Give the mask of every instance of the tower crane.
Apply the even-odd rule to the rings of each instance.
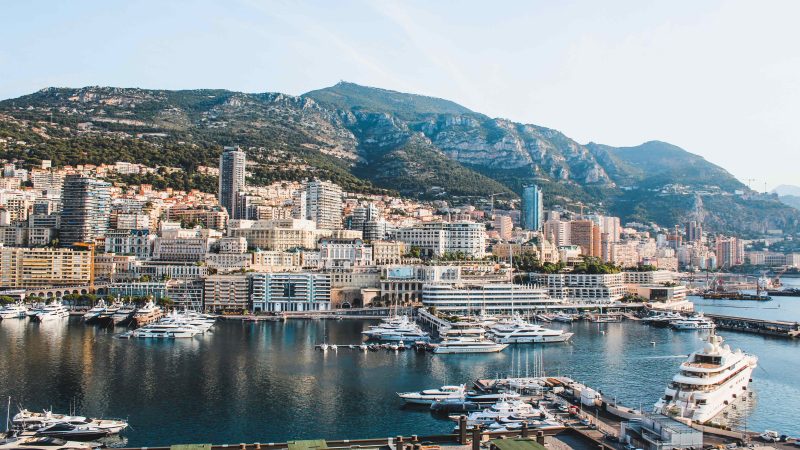
[[[496,196],[506,194],[506,192],[499,192],[501,193],[497,193],[491,194],[489,195],[490,199],[490,209],[491,217],[490,217],[493,221],[495,210],[494,205],[494,201]]]

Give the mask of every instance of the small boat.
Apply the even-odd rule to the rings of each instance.
[[[763,441],[772,443],[779,442],[781,438],[781,436],[778,432],[771,430],[766,430],[762,433],[758,435]]]
[[[369,349],[367,345],[362,343],[362,344],[359,345],[359,349],[363,351],[367,351]]]
[[[571,323],[574,321],[574,317],[572,315],[566,314],[555,314],[553,317],[553,321],[555,321],[565,323]]]

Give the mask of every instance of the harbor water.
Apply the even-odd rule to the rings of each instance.
[[[51,407],[64,413],[72,406],[82,415],[129,419],[131,428],[124,433],[127,446],[152,446],[185,443],[279,442],[293,439],[386,437],[401,434],[429,435],[450,432],[454,423],[434,417],[425,409],[404,408],[395,393],[462,383],[509,373],[532,374],[535,352],[541,351],[547,375],[566,375],[617,398],[620,403],[650,409],[687,354],[701,347],[704,332],[654,328],[637,322],[552,324],[575,332],[571,343],[512,346],[498,354],[470,355],[437,355],[421,352],[366,352],[345,348],[323,354],[313,346],[323,341],[339,344],[359,343],[362,330],[375,321],[351,320],[244,323],[236,321],[219,322],[213,334],[177,341],[116,339],[115,331],[82,324],[78,318],[36,325],[26,320],[1,320],[0,324],[0,396],[11,396],[13,404],[36,410]],[[800,403],[800,341],[723,331],[728,344],[759,355],[759,368],[753,373],[755,397],[746,407],[751,412],[736,425],[760,432],[767,428],[791,435],[800,435],[796,405]],[[799,317],[800,299],[784,298],[779,300],[783,317]],[[713,306],[699,306],[710,313]]]

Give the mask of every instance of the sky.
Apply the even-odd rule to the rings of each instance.
[[[0,41],[0,99],[17,97],[48,86],[75,87],[94,85],[171,89],[218,88],[249,92],[282,92],[295,95],[345,81],[453,100],[477,112],[557,129],[581,143],[594,142],[617,146],[633,146],[652,139],[670,142],[724,167],[757,191],[783,184],[800,185],[800,30],[800,1],[631,0],[627,1],[384,1],[380,0],[294,1],[54,1],[4,2]]]

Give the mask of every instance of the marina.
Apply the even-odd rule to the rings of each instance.
[[[0,339],[9,344],[0,360],[0,391],[27,405],[50,405],[63,411],[75,401],[79,414],[104,417],[127,417],[133,428],[124,432],[128,446],[150,446],[173,442],[282,442],[293,439],[346,436],[352,438],[401,435],[438,435],[452,432],[453,422],[424,410],[405,409],[395,392],[411,392],[514,373],[524,378],[539,353],[547,376],[567,376],[603,390],[604,397],[632,406],[652,407],[683,360],[701,344],[705,331],[676,331],[629,320],[618,323],[554,322],[547,326],[575,334],[568,342],[539,345],[516,345],[498,353],[437,356],[417,351],[361,351],[362,332],[380,323],[374,320],[294,320],[275,322],[220,321],[212,335],[199,335],[190,340],[116,340],[114,330],[83,325],[79,316],[64,324],[29,324],[22,320],[0,321]],[[724,333],[727,344],[759,355],[759,367],[752,377],[753,402],[747,406],[747,428],[753,430],[775,429],[790,435],[799,434],[792,405],[800,399],[800,390],[793,374],[800,373],[800,359],[796,355],[797,341],[766,339],[754,334]],[[314,348],[320,341],[353,345],[352,349],[322,352]],[[162,412],[176,401],[186,406],[164,422]],[[731,417],[734,422],[744,427],[744,418]],[[299,411],[291,421],[286,410]],[[10,381],[23,378],[29,381],[23,384]],[[216,411],[212,418],[203,411]],[[302,406],[313,401],[314,408]],[[303,426],[313,422],[313,430]]]

